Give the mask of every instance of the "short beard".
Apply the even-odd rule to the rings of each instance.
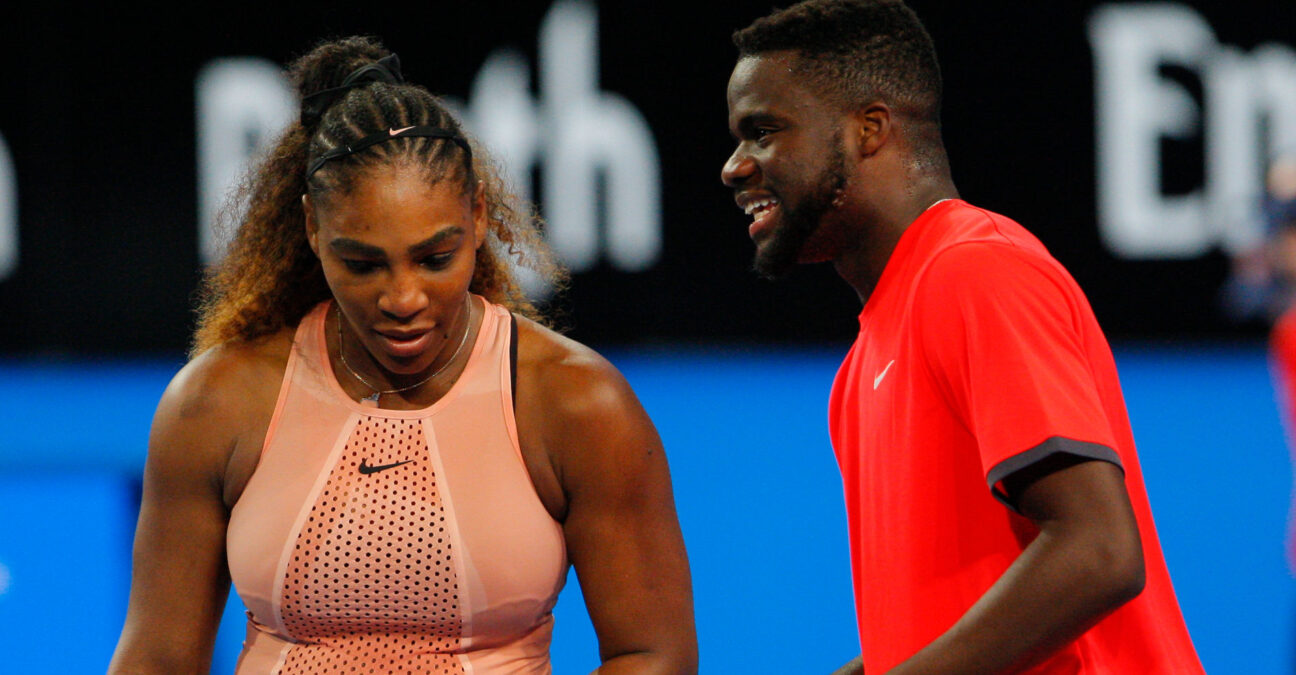
[[[773,280],[782,278],[796,265],[807,242],[819,227],[824,215],[837,206],[835,202],[847,183],[844,152],[839,136],[834,143],[828,164],[817,180],[817,184],[810,194],[796,204],[783,203],[783,222],[781,227],[773,233],[766,246],[757,250],[753,265],[754,270],[761,276]]]

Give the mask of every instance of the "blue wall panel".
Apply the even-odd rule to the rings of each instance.
[[[625,373],[659,428],[671,463],[679,516],[690,549],[704,673],[828,672],[856,649],[843,504],[826,430],[826,396],[841,351],[715,350],[612,352],[608,355]],[[1261,347],[1162,347],[1118,348],[1117,358],[1158,526],[1183,610],[1207,670],[1212,673],[1295,673],[1296,588],[1283,556],[1292,471]],[[10,579],[0,592],[0,653],[17,654],[56,635],[78,635],[78,649],[56,650],[61,672],[102,672],[122,624],[136,489],[152,409],[177,363],[0,364],[0,409],[23,412],[0,444],[0,560]],[[554,661],[558,674],[587,672],[597,664],[597,647],[573,576],[556,610]],[[234,601],[226,611],[213,672],[230,672],[243,632],[242,606]],[[31,405],[32,401],[68,400],[77,415]]]
[[[1285,540],[1291,496],[1292,465],[1263,351],[1249,348],[1177,348],[1129,350],[1118,354],[1125,394],[1159,533],[1181,605],[1199,653],[1210,673],[1296,673],[1296,587],[1285,559]]]
[[[0,673],[81,673],[102,672],[114,647],[126,605],[132,536],[137,506],[131,482],[114,473],[52,473],[0,472],[0,656]]]

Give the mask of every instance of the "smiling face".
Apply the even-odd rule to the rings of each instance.
[[[430,185],[424,169],[403,163],[376,166],[358,179],[349,193],[329,195],[324,201],[305,199],[308,241],[321,262],[323,273],[341,313],[347,360],[372,382],[398,388],[427,376],[451,358],[469,325],[466,297],[473,276],[476,251],[486,234],[486,213],[482,187],[467,195],[456,179],[446,178]]]
[[[794,72],[796,56],[789,52],[776,52],[766,55],[745,57],[736,64],[728,86],[729,128],[739,144],[722,169],[722,181],[735,191],[737,205],[754,218],[748,230],[756,246],[755,269],[765,276],[780,276],[796,263],[832,260],[836,253],[826,230],[833,226],[831,220],[837,200],[847,187],[847,178],[842,121],[844,116],[813,93]]]

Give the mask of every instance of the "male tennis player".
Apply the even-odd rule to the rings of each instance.
[[[1159,546],[1110,349],[1080,288],[1038,240],[1014,221],[958,199],[940,134],[941,78],[932,41],[914,13],[899,0],[810,0],[758,20],[733,36],[740,54],[728,85],[729,125],[738,145],[723,168],[723,180],[749,215],[757,271],[775,277],[798,263],[830,262],[861,298],[860,331],[837,376],[830,399],[831,434],[845,488],[862,655],[839,673],[1201,673]]]

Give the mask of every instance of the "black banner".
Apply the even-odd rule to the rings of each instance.
[[[118,4],[94,22],[79,8],[27,2],[6,9],[0,166],[0,354],[181,351],[192,325],[191,305],[207,242],[202,227],[233,155],[244,155],[265,139],[281,111],[271,78],[257,79],[326,36],[374,34],[399,53],[409,79],[457,99],[475,131],[519,170],[577,273],[563,304],[574,337],[593,343],[708,341],[849,341],[859,302],[827,265],[803,269],[784,282],[768,283],[751,273],[747,221],[718,179],[732,143],[726,129],[725,85],[735,57],[729,33],[770,10],[770,2],[561,2],[410,3],[393,5],[215,4],[201,17]],[[1264,164],[1296,138],[1296,4],[1284,1],[1145,3],[1046,2],[912,2],[937,43],[946,82],[945,139],[962,196],[1021,221],[1073,272],[1113,337],[1255,336],[1266,325],[1263,310],[1230,318],[1219,299],[1237,261],[1254,258],[1267,233],[1259,212]]]

